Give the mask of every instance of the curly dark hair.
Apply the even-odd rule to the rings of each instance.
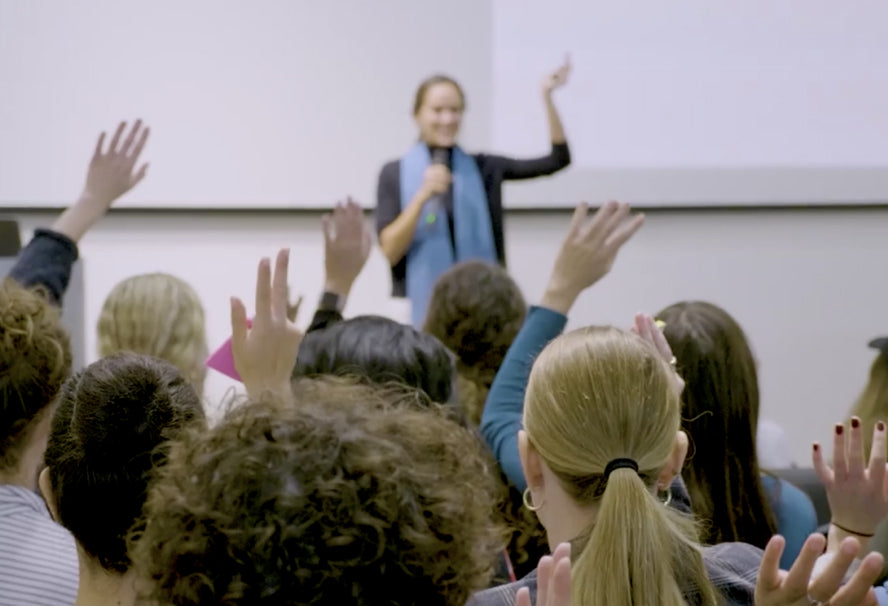
[[[493,516],[496,485],[491,479],[490,461],[473,435],[431,408],[380,405],[374,387],[332,384],[315,402],[254,401],[232,411],[210,432],[191,433],[173,448],[168,463],[161,471],[147,502],[145,531],[135,541],[133,557],[140,574],[152,586],[152,598],[176,606],[207,604],[291,605],[346,604],[357,606],[463,606],[472,591],[485,587],[504,542]]]
[[[438,339],[457,356],[458,389],[461,402],[470,421],[479,425],[488,390],[509,348],[520,330],[526,315],[526,303],[518,286],[501,266],[479,261],[468,261],[454,266],[439,278],[433,290],[423,330]]]
[[[170,363],[145,355],[123,352],[98,360],[66,381],[60,392],[58,408],[54,414],[45,457],[52,493],[60,521],[75,537],[82,548],[106,570],[123,573],[130,567],[126,541],[127,534],[140,517],[147,494],[151,471],[163,464],[167,442],[192,422],[205,429],[205,416],[200,399],[191,383]]]
[[[43,419],[63,382],[70,373],[72,363],[69,336],[61,324],[60,313],[39,291],[25,289],[9,278],[0,282],[0,469],[13,469],[19,464],[22,451],[38,421]]]

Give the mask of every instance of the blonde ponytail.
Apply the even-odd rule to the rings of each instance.
[[[597,517],[588,540],[574,560],[573,573],[573,602],[576,606],[607,605],[646,606],[684,606],[687,602],[686,592],[691,584],[701,593],[699,604],[717,604],[717,598],[708,578],[694,579],[704,570],[701,553],[692,539],[695,529],[691,520],[666,507],[654,496],[635,471],[631,469],[618,469],[611,474],[600,499]]]
[[[680,397],[671,376],[672,371],[653,348],[637,336],[612,328],[588,328],[568,333],[552,342],[535,362],[527,390],[524,423],[530,443],[576,503],[598,508],[583,545],[576,545],[572,569],[574,606],[637,606],[684,605],[692,593],[696,604],[715,605],[718,597],[706,573],[693,520],[664,506],[654,494],[655,483],[662,470],[670,463],[680,425]],[[610,462],[628,460],[632,463],[613,466]]]

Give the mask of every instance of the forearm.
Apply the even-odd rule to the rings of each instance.
[[[399,216],[382,230],[379,235],[379,241],[380,247],[391,265],[397,264],[407,253],[413,240],[416,229],[421,216],[423,207],[429,196],[423,191],[419,191]]]
[[[566,140],[563,125],[558,111],[554,103],[551,92],[546,92],[544,95],[544,103],[549,127],[550,139],[553,144],[563,144]]]
[[[83,236],[105,213],[110,203],[105,202],[82,195],[78,200],[61,214],[52,226],[52,230],[65,236],[74,242],[78,242]]]

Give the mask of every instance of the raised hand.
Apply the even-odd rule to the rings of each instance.
[[[267,393],[280,397],[285,397],[290,394],[290,378],[303,334],[287,317],[288,295],[287,275],[289,258],[289,249],[282,249],[277,255],[273,276],[269,258],[263,258],[259,263],[256,288],[256,310],[252,325],[248,322],[244,303],[238,298],[231,298],[232,352],[236,369],[247,389],[248,394],[255,398]]]
[[[623,203],[609,202],[600,207],[592,218],[588,220],[589,206],[585,201],[576,207],[568,232],[559,252],[542,302],[543,306],[566,315],[580,293],[598,281],[609,272],[621,247],[642,225],[645,216],[640,214],[629,217],[630,205]]]
[[[102,202],[107,206],[131,189],[145,177],[148,167],[147,162],[136,168],[139,158],[150,133],[149,127],[142,128],[142,120],[137,120],[121,143],[121,141],[127,126],[127,122],[120,122],[106,150],[104,145],[106,133],[102,132],[99,137],[88,170],[83,196]]]
[[[852,416],[849,431],[841,424],[837,424],[834,432],[833,465],[832,469],[825,461],[819,444],[813,444],[813,463],[816,471],[825,488],[831,512],[830,545],[845,536],[855,536],[865,544],[875,532],[877,526],[888,514],[888,475],[886,471],[886,425],[880,420],[874,427],[872,445],[868,463],[865,462],[864,444],[860,419]]]
[[[142,126],[142,120],[137,120],[123,140],[121,141],[127,126],[127,122],[121,122],[115,132],[109,145],[105,148],[106,132],[101,132],[88,168],[84,189],[77,201],[62,214],[52,227],[54,231],[65,235],[76,242],[103,216],[114,201],[131,189],[145,177],[148,167],[147,163],[141,165],[136,169],[142,151],[150,133],[150,129]]]
[[[571,596],[571,576],[570,543],[561,543],[556,548],[552,556],[544,556],[540,561],[537,568],[537,593],[536,606],[570,606],[572,601]],[[528,588],[522,588],[517,593],[514,606],[532,606]]]
[[[824,549],[825,541],[824,536],[815,534],[808,538],[789,572],[780,570],[779,563],[785,544],[784,538],[778,535],[772,538],[766,546],[760,567],[755,590],[755,606],[809,606],[816,604],[835,606],[876,606],[877,602],[872,586],[881,573],[883,559],[880,554],[869,554],[863,561],[847,583],[842,584],[849,568],[860,550],[860,546],[855,539],[846,539],[829,563],[812,579],[816,561]]]
[[[571,70],[571,65],[570,56],[566,55],[563,64],[555,70],[545,76],[542,82],[542,89],[545,95],[549,95],[556,89],[566,84]]]
[[[324,215],[322,219],[325,245],[325,290],[347,298],[351,288],[367,261],[373,243],[373,235],[365,220],[361,206],[349,197],[345,203],[339,203],[332,213]]]

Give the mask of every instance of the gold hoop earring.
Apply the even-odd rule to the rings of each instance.
[[[522,498],[523,503],[526,508],[531,511],[535,512],[542,508],[545,503],[545,500],[538,505],[534,505],[531,501],[531,494],[529,486],[523,493]]]

